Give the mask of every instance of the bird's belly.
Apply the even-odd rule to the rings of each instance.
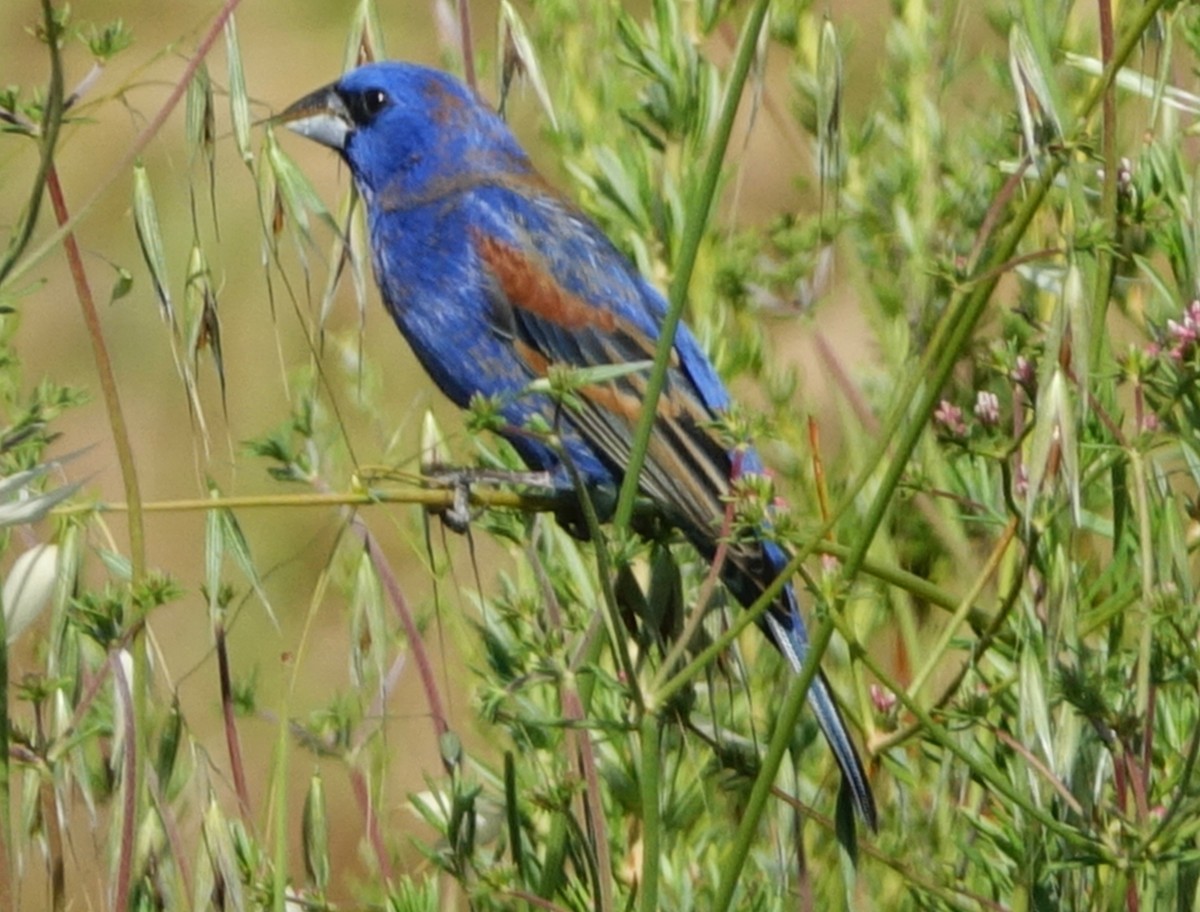
[[[468,408],[476,395],[494,400],[507,426],[499,431],[532,469],[550,472],[559,486],[570,486],[570,476],[557,449],[565,450],[581,479],[588,485],[610,485],[614,483],[613,474],[596,456],[591,447],[575,432],[563,407],[544,394],[529,392],[531,377],[526,366],[518,360],[509,342],[496,334],[487,321],[477,318],[475,309],[451,303],[440,295],[424,295],[410,289],[406,295],[388,298],[387,306],[403,336],[440,391],[461,408]],[[538,430],[550,428],[550,435]]]

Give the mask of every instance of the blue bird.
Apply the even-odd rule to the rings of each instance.
[[[527,430],[533,421],[553,427],[582,482],[598,491],[618,488],[628,463],[633,430],[643,405],[647,376],[642,370],[577,389],[578,408],[568,408],[527,388],[555,366],[582,368],[652,361],[666,306],[663,298],[587,216],[546,184],[501,118],[462,83],[442,72],[402,62],[366,64],[293,104],[276,119],[302,135],[337,150],[348,164],[366,207],[375,275],[387,309],[439,390],[462,408],[477,394],[498,398],[510,430],[505,435],[529,467],[549,472],[563,488],[571,484],[559,453]],[[730,396],[694,336],[681,324],[639,485],[640,490],[710,561],[714,556],[731,480],[741,471],[762,471],[754,451],[731,452],[717,437],[713,425],[730,406]],[[841,770],[860,816],[873,830],[877,825],[876,806],[862,765],[823,673],[814,679],[807,697]],[[784,569],[790,555],[766,538],[732,544],[722,569],[723,581],[741,604],[750,605]],[[789,584],[761,621],[765,633],[797,671],[806,657],[809,641],[794,588]]]

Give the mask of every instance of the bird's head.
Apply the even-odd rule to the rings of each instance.
[[[465,85],[444,72],[408,63],[386,62],[364,65],[344,75],[340,80],[308,95],[288,107],[275,119],[298,133],[339,151],[347,162],[368,201],[383,194],[390,196],[418,195],[433,188],[434,181],[445,181],[466,174],[527,172],[531,165],[504,122]]]

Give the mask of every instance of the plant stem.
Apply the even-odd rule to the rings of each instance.
[[[667,370],[673,353],[674,339],[686,300],[691,277],[712,205],[737,111],[771,0],[758,0],[750,12],[739,40],[716,128],[698,184],[691,194],[681,245],[669,291],[669,306],[660,329],[654,364],[648,379],[644,401],[631,444],[630,456],[619,494],[613,525],[619,534],[629,527],[639,486],[638,482],[657,415],[658,402],[665,383]]]
[[[1115,87],[1110,81],[1103,94],[1101,147],[1104,166],[1104,178],[1102,182],[1100,216],[1109,235],[1109,243],[1097,244],[1097,265],[1090,333],[1091,350],[1088,355],[1092,372],[1099,370],[1106,336],[1104,332],[1106,316],[1115,272],[1115,259],[1113,248],[1117,241],[1117,196],[1119,179],[1116,140],[1117,112]],[[1102,64],[1107,68],[1114,54],[1113,14],[1111,0],[1098,0]]]
[[[222,34],[225,23],[240,4],[241,0],[225,0],[224,4],[198,45],[196,51],[163,106],[137,136],[107,177],[95,184],[96,188],[68,221],[62,224],[18,264],[14,265],[5,277],[9,284],[13,284],[60,244],[92,210],[101,196],[118,184],[151,141],[156,137],[172,112],[183,97],[192,78],[211,47]],[[48,0],[42,2],[48,6]]]
[[[648,712],[643,715],[640,731],[641,770],[640,787],[643,832],[642,837],[642,872],[640,886],[640,906],[643,912],[658,912],[658,886],[661,863],[661,842],[660,785],[661,761],[660,748],[661,730],[660,721],[656,713]]]
[[[812,681],[816,675],[820,659],[832,637],[834,626],[830,618],[826,618],[818,626],[810,642],[810,651],[801,669],[792,682],[774,724],[771,739],[759,772],[754,781],[747,804],[734,836],[730,851],[720,866],[721,878],[713,906],[714,912],[723,912],[730,908],[741,873],[754,842],[766,803],[771,794],[775,775],[792,740],[793,733]]]

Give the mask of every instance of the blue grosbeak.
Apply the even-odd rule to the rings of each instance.
[[[445,73],[406,63],[366,64],[290,106],[278,119],[297,132],[337,150],[348,163],[368,213],[375,274],[388,310],[425,369],[444,394],[464,408],[475,394],[497,398],[510,429],[505,435],[530,467],[549,472],[563,488],[571,485],[562,454],[527,429],[534,422],[554,427],[560,444],[583,483],[597,490],[619,487],[628,460],[633,430],[643,405],[647,372],[635,371],[579,387],[572,408],[528,388],[555,365],[582,368],[652,361],[666,306],[663,298],[585,215],[551,188],[536,171],[503,120],[465,86]],[[708,560],[714,557],[732,481],[739,472],[762,470],[754,451],[732,452],[713,428],[730,404],[729,394],[691,332],[681,324],[674,340],[674,351],[638,487]],[[862,766],[823,674],[813,680],[808,698],[863,819],[874,829],[877,811]],[[790,555],[765,537],[732,543],[722,566],[722,579],[738,600],[750,605],[783,570]],[[762,628],[795,670],[801,667],[809,646],[794,587],[788,585],[763,618]]]

